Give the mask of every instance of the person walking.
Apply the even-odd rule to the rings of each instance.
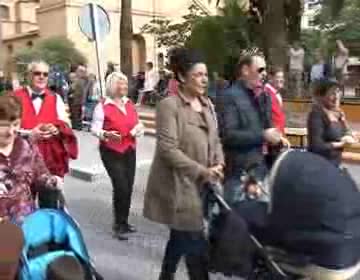
[[[305,56],[305,52],[303,48],[301,46],[299,42],[295,42],[293,46],[291,47],[290,47],[288,55],[289,55],[289,71],[290,89],[289,87],[290,96],[298,98],[302,96],[303,86],[304,61]]]
[[[342,87],[342,90],[344,90],[344,84],[346,76],[348,72],[348,69],[347,69],[349,61],[349,51],[341,40],[337,40],[336,43],[336,52],[334,60],[335,76],[337,80]]]
[[[157,84],[159,80],[159,76],[158,72],[154,69],[154,66],[152,62],[147,62],[146,64],[146,68],[144,84],[144,88],[140,91],[137,102],[137,105],[141,105],[145,102],[147,97],[153,93]]]
[[[264,70],[264,62],[260,63],[261,58],[257,56],[243,56],[240,59],[236,69],[237,81],[229,88],[225,91],[224,118],[223,138],[222,139],[226,156],[226,167],[225,196],[230,204],[234,203],[243,195],[243,190],[238,188],[241,186],[241,177],[245,174],[250,175],[257,180],[263,181],[268,171],[265,159],[264,150],[265,144],[278,145],[281,143],[281,134],[279,130],[272,126],[271,111],[271,98],[258,85],[262,85],[261,80],[261,75]]]
[[[92,83],[89,79],[87,69],[84,65],[79,65],[76,71],[76,78],[74,82],[72,94],[69,105],[70,106],[71,120],[73,129],[80,130],[81,132],[83,125],[83,120],[84,108],[87,98],[90,94]]]
[[[170,237],[166,247],[159,280],[173,280],[181,258],[185,257],[186,264],[190,280],[205,280],[209,279],[207,268],[206,253],[206,243],[203,231],[203,208],[201,196],[207,189],[207,183],[221,179],[223,175],[224,159],[214,117],[211,112],[206,94],[208,83],[207,67],[202,56],[194,50],[181,49],[176,52],[177,65],[175,74],[179,84],[179,91],[177,95],[168,97],[160,102],[157,109],[157,146],[147,185],[144,203],[144,216],[152,221],[169,226],[170,232]]]
[[[20,134],[26,137],[30,137],[36,144],[51,174],[56,175],[62,178],[69,172],[69,159],[76,159],[78,155],[78,151],[77,140],[71,128],[64,102],[61,96],[49,90],[48,85],[48,81],[49,65],[42,61],[35,61],[28,65],[30,85],[15,91],[13,95],[19,99],[22,107],[21,126]],[[53,190],[48,190],[39,193],[39,206],[42,208],[57,208],[58,202],[58,192]]]
[[[136,138],[142,136],[144,131],[142,124],[139,121],[135,106],[131,100],[127,97],[128,91],[128,82],[127,77],[122,73],[118,72],[114,72],[108,75],[106,82],[107,97],[95,107],[91,129],[93,134],[99,138],[100,142],[99,150],[102,161],[111,180],[113,189],[113,214],[114,218],[113,227],[113,231],[114,237],[120,240],[127,240],[126,234],[135,232],[135,228],[128,222],[132,194],[135,175],[136,161]]]

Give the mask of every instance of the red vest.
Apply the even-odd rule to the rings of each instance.
[[[116,142],[112,141],[101,141],[101,145],[103,145],[110,149],[120,153],[123,153],[130,149],[136,149],[136,139],[129,133],[138,123],[138,116],[134,104],[130,101],[128,101],[125,106],[127,114],[124,114],[116,105],[109,103],[103,105],[104,115],[104,119],[103,130],[108,131],[115,131],[119,133],[122,137],[121,141]]]
[[[26,88],[22,88],[14,92],[14,95],[19,98],[22,105],[22,109],[21,128],[26,129],[32,129],[41,123],[47,124],[48,123],[55,123],[58,119],[56,100],[57,99],[56,95],[50,92],[47,88],[44,93],[45,95],[41,108],[38,115],[37,115],[34,107],[32,101],[31,97]]]
[[[272,104],[272,122],[274,127],[279,128],[280,132],[285,133],[286,119],[286,117],[281,104],[280,103],[277,96],[276,95],[276,89],[268,83],[265,87],[265,91],[270,95]]]

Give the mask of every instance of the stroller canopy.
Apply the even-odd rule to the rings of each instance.
[[[315,154],[307,152],[291,151],[281,156],[275,164],[270,176],[270,187],[271,199],[267,233],[271,233],[272,240],[277,242],[279,246],[292,252],[304,254],[310,257],[314,264],[333,269],[340,269],[350,267],[359,261],[360,257],[360,193],[354,181],[347,172],[336,167],[325,159]]]
[[[62,211],[47,209],[40,209],[27,217],[22,225],[22,229],[24,234],[24,246],[22,254],[23,262],[23,266],[21,272],[22,279],[29,280],[33,279],[38,280],[46,279],[46,272],[48,264],[57,258],[63,256],[71,256],[75,257],[85,264],[90,266],[90,260],[89,255],[79,228],[72,218],[67,214]],[[47,245],[48,244],[56,244],[58,249],[53,251],[50,250],[43,253],[32,255],[32,253],[42,246]]]

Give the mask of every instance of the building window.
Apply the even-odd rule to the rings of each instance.
[[[8,46],[7,44],[8,53],[11,54],[13,53],[13,47],[10,43]]]
[[[5,5],[0,5],[0,19],[7,20],[11,19],[10,18],[10,12],[9,7],[8,7]]]
[[[28,41],[26,45],[27,47],[32,48],[33,46],[33,42],[32,41]]]

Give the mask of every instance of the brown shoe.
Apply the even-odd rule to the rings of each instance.
[[[15,279],[18,269],[19,262],[24,242],[24,237],[21,228],[11,223],[6,222],[4,223],[0,223],[0,279],[11,280]]]

